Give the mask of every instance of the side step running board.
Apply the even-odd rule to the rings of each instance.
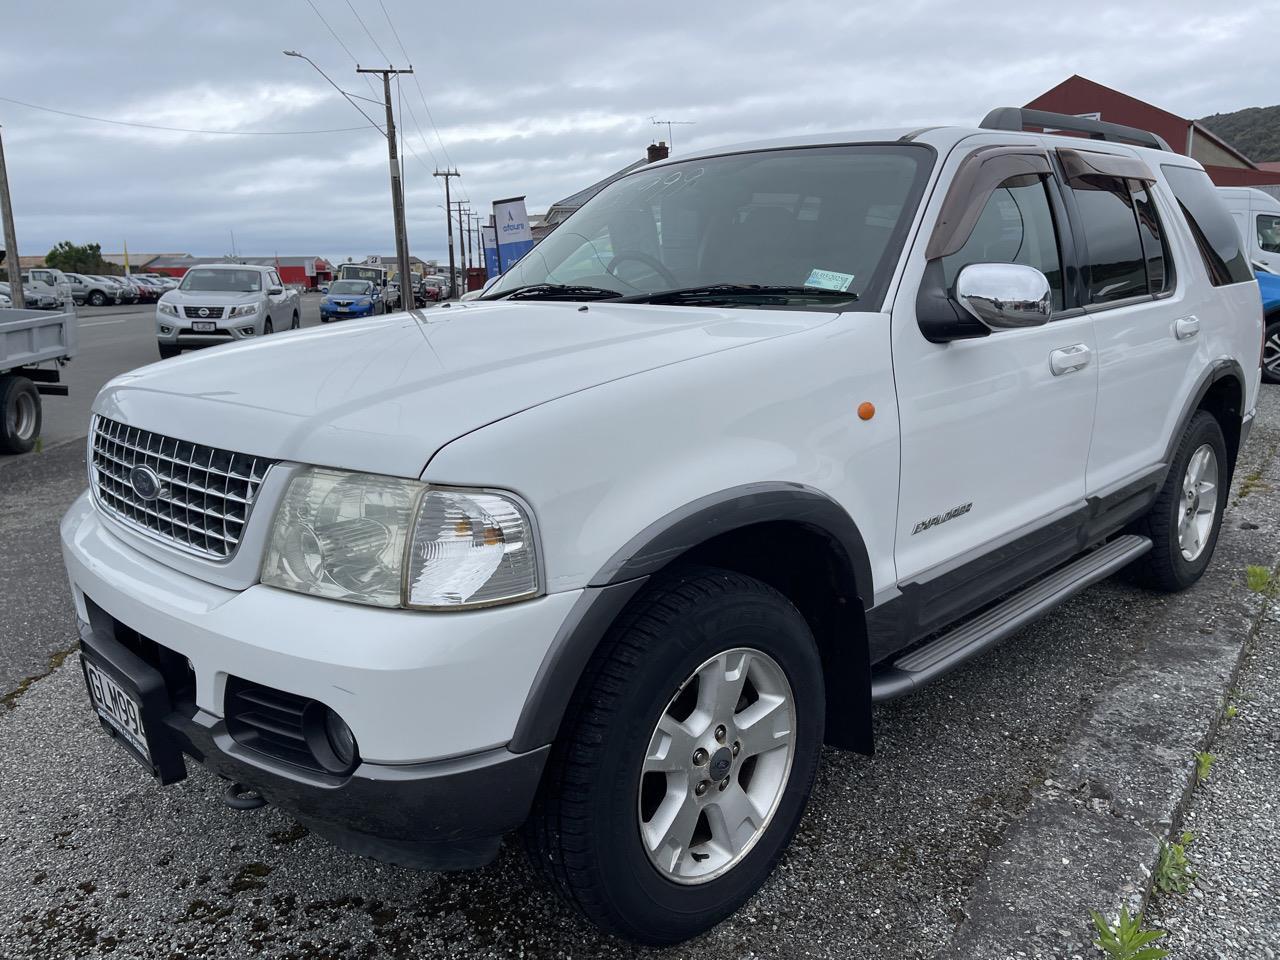
[[[943,675],[998,643],[1089,586],[1103,579],[1148,551],[1153,544],[1147,537],[1126,534],[1083,556],[1032,584],[980,615],[873,673],[872,682],[872,700],[877,703],[904,695]]]

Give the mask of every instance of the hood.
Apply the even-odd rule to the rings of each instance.
[[[179,305],[189,304],[196,305],[233,305],[259,301],[266,291],[248,292],[194,291],[184,291],[176,289],[171,289],[160,298],[163,302]]]
[[[400,314],[273,335],[269,338],[223,346],[145,367],[112,380],[95,400],[94,412],[165,435],[258,456],[409,477],[419,476],[434,452],[455,438],[520,411],[605,382],[661,366],[808,329],[832,321],[831,313],[627,305],[560,303],[505,303],[500,301],[438,308],[418,315]]]

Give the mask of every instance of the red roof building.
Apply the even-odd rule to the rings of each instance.
[[[1222,186],[1246,186],[1259,187],[1280,184],[1280,170],[1265,169],[1272,164],[1257,165],[1224,140],[1200,124],[1078,75],[1074,75],[1025,105],[1030,108],[1118,123],[1150,131],[1162,137],[1174,151],[1194,158],[1202,164],[1215,184]]]

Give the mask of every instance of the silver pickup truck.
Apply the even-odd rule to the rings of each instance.
[[[45,311],[7,308],[0,310],[0,454],[24,453],[32,449],[39,439],[42,421],[41,394],[66,396],[69,389],[60,382],[60,368],[76,354],[78,345],[77,317],[73,311],[53,313]]]

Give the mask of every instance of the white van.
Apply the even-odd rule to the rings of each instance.
[[[1255,266],[1261,266],[1270,273],[1280,274],[1280,200],[1259,189],[1244,187],[1219,187],[1218,191],[1245,239],[1249,257]]]
[[[61,303],[66,303],[73,300],[71,285],[65,273],[61,270],[50,268],[33,268],[22,273],[23,286],[29,285],[33,287],[40,293],[52,295]]]

